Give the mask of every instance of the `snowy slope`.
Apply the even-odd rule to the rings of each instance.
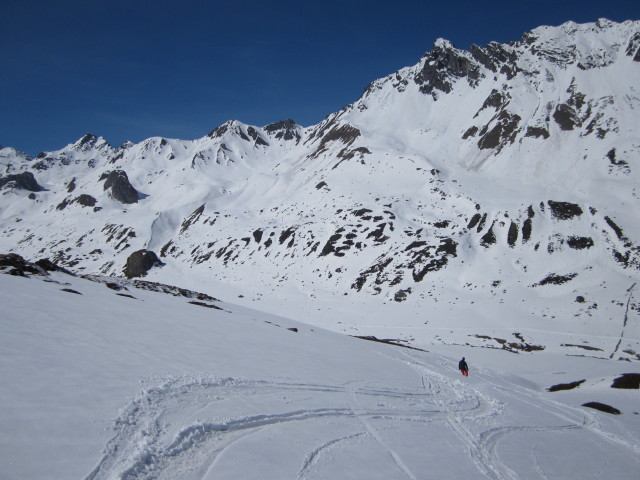
[[[90,280],[56,272],[46,275],[13,276],[0,274],[0,351],[0,461],[3,479],[147,479],[352,478],[383,479],[534,478],[635,479],[640,467],[640,419],[636,391],[609,388],[615,378],[634,369],[627,363],[541,353],[513,355],[507,351],[450,347],[428,352],[360,340],[176,288],[107,278]],[[581,406],[594,400],[620,409],[618,416]],[[586,380],[572,391],[547,392],[552,384]],[[468,379],[457,373],[457,359],[465,354],[472,370]]]
[[[640,36],[639,22],[617,23],[602,19],[595,23],[540,27],[507,44],[494,43],[462,52],[442,38],[414,65],[372,83],[359,100],[306,129],[291,120],[258,127],[231,120],[202,138],[190,141],[156,138],[115,148],[92,134],[65,148],[31,158],[10,148],[1,149],[0,252],[16,252],[33,261],[45,257],[81,273],[122,276],[128,257],[140,249],[152,250],[165,265],[149,272],[146,278],[207,292],[223,288],[245,305],[289,317],[303,315],[303,321],[350,333],[405,339],[416,345],[465,341],[477,346],[504,346],[490,337],[572,353],[583,341],[603,356],[635,361],[640,339],[636,293],[640,264],[638,203]]]

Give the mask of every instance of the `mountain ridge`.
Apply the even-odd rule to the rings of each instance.
[[[104,138],[88,134],[64,148],[31,158],[12,149],[0,149],[4,183],[0,208],[1,248],[31,258],[48,256],[61,265],[89,274],[122,275],[128,256],[142,249],[154,251],[166,266],[150,270],[148,276],[167,283],[176,272],[205,284],[212,278],[241,286],[248,292],[266,288],[285,297],[283,287],[296,289],[313,299],[316,295],[380,298],[393,303],[433,308],[434,299],[454,304],[462,295],[467,302],[504,301],[536,319],[548,309],[539,303],[555,286],[565,321],[589,315],[593,303],[612,324],[619,318],[619,303],[640,269],[639,227],[636,212],[640,140],[636,130],[640,94],[633,79],[640,73],[640,21],[614,22],[602,20],[591,24],[566,23],[558,27],[538,27],[518,41],[460,50],[441,38],[417,63],[371,83],[359,99],[308,128],[289,120],[256,127],[232,119],[199,139],[187,141],[157,137],[112,148]],[[11,176],[30,171],[43,191],[22,190]],[[602,297],[602,281],[617,291],[613,299]],[[567,299],[579,297],[604,299],[585,304]]]

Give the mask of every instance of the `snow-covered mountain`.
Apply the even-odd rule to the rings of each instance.
[[[210,292],[222,285],[241,302],[259,304],[261,309],[352,333],[373,334],[421,342],[436,336],[446,343],[462,318],[477,318],[477,328],[467,332],[473,345],[526,348],[542,343],[540,332],[563,334],[550,346],[575,349],[582,341],[612,357],[637,360],[638,305],[634,298],[640,267],[638,196],[640,149],[640,21],[617,23],[602,19],[595,23],[540,27],[507,44],[492,43],[462,51],[440,38],[418,63],[371,83],[358,100],[314,126],[303,127],[290,120],[259,127],[231,120],[196,141],[154,138],[113,148],[104,138],[88,135],[60,150],[42,153],[33,158],[11,148],[1,149],[0,252],[14,252],[32,260],[47,257],[58,264],[84,274],[134,276],[146,273],[148,279]],[[377,304],[375,313],[360,306]]]

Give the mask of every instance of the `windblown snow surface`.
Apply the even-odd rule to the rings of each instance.
[[[522,478],[637,479],[640,468],[640,423],[638,390],[610,389],[614,377],[631,370],[627,362],[540,352],[516,354],[505,350],[433,345],[426,351],[366,341],[210,298],[204,301],[135,287],[132,281],[120,281],[118,290],[105,286],[114,279],[86,279],[57,272],[46,276],[19,277],[0,274],[0,301],[4,308],[0,320],[0,461],[3,479],[425,479]],[[580,406],[593,400],[616,407],[622,414],[615,415]],[[586,380],[574,390],[548,392],[550,385]],[[457,371],[457,361],[465,355],[472,371],[467,379]]]

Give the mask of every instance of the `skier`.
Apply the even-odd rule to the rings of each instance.
[[[466,362],[464,356],[461,361],[459,363],[459,369],[461,372],[463,376],[468,376],[468,366]]]

